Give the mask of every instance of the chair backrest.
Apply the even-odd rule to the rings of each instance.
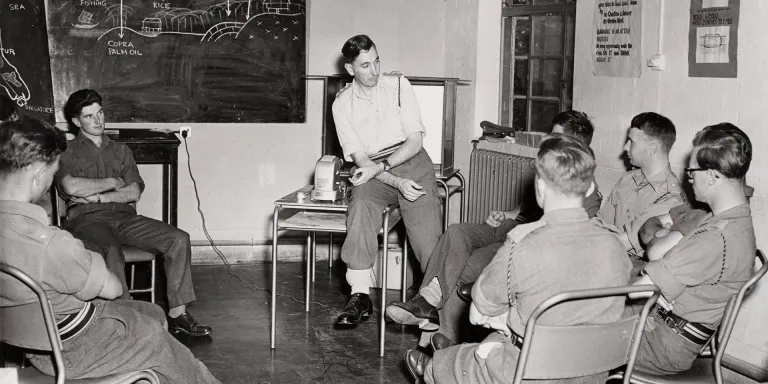
[[[717,384],[723,383],[722,366],[722,360],[725,352],[737,318],[745,296],[748,291],[765,275],[768,270],[768,261],[762,251],[758,249],[756,252],[756,256],[762,264],[760,268],[754,274],[739,290],[729,301],[726,307],[717,337],[717,348],[713,362],[713,368]]]
[[[628,374],[624,380],[625,384],[629,383],[643,331],[649,311],[660,295],[660,289],[654,285],[629,286],[569,291],[557,294],[544,301],[533,311],[526,325],[524,339],[514,379],[515,384],[521,383],[523,379],[559,379],[585,376],[608,371],[626,364]],[[541,315],[554,306],[565,302],[626,295],[639,292],[652,293],[647,299],[640,314],[608,324],[600,324],[565,326],[536,325]]]
[[[65,372],[63,360],[61,354],[61,341],[53,314],[52,308],[43,288],[27,274],[16,268],[5,263],[0,262],[0,272],[15,278],[31,289],[37,295],[40,306],[42,310],[45,326],[53,355],[57,373],[56,380],[57,384],[64,384],[65,378]]]

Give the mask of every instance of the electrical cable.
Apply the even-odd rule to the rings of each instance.
[[[215,244],[207,229],[206,220],[203,212],[201,208],[201,201],[196,180],[192,173],[191,162],[191,157],[188,146],[187,139],[186,131],[180,133],[184,141],[184,146],[187,157],[187,164],[188,172],[193,184],[193,188],[196,199],[197,206],[197,210],[201,218],[203,233],[214,251],[223,262],[227,268],[228,274],[236,278],[245,285],[254,287],[254,289],[271,293],[271,289],[261,287],[254,282],[246,281],[237,274],[232,271],[231,265],[223,253]],[[310,304],[316,304],[320,306],[328,308],[339,313],[338,309],[325,304],[313,301],[310,301]],[[305,302],[290,295],[276,294],[276,296],[289,297],[292,301],[304,304]]]

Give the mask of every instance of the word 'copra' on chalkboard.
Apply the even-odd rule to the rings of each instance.
[[[50,50],[55,105],[62,106],[70,94],[78,89],[91,88],[103,93],[107,120],[117,122],[226,122],[231,123],[304,122],[306,113],[305,65],[306,47],[305,0],[49,0]],[[63,121],[62,112],[58,111],[57,120]]]

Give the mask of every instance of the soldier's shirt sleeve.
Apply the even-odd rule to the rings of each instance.
[[[344,156],[346,161],[352,161],[351,154],[357,152],[365,152],[365,147],[357,134],[354,130],[350,119],[343,110],[340,100],[336,99],[332,106],[332,111],[338,139],[343,151]],[[352,92],[350,89],[348,92]]]
[[[74,238],[70,233],[63,231],[57,231],[50,241],[46,249],[47,259],[45,278],[46,283],[60,293],[73,295],[81,300],[86,301],[96,298],[103,288],[108,272],[103,258],[100,254],[85,249],[81,241]]]
[[[669,191],[658,198],[642,211],[639,216],[629,224],[628,228],[625,228],[629,241],[635,250],[642,250],[642,244],[639,238],[639,231],[643,224],[650,218],[669,213],[671,209],[685,203],[685,199],[681,193],[681,191]]]
[[[74,175],[76,169],[75,166],[74,158],[71,145],[60,157],[59,169],[55,175],[54,179],[54,183],[59,189],[61,192],[61,182],[66,176],[70,175]]]
[[[615,226],[615,206],[619,188],[623,179],[623,176],[614,186],[610,194],[598,212],[597,216],[605,222]]]
[[[408,80],[403,75],[400,78],[400,118],[403,131],[406,138],[412,133],[421,132],[424,137],[426,134],[426,130],[422,121],[419,105],[412,86]]]
[[[674,300],[684,292],[687,287],[691,287],[710,282],[718,278],[723,266],[724,250],[724,242],[721,230],[714,228],[707,228],[684,238],[661,259],[649,262],[644,268],[646,273],[657,286],[661,289],[662,293],[667,300]]]
[[[143,192],[145,185],[143,180],[140,175],[139,170],[131,151],[126,145],[123,148],[123,160],[122,158],[123,167],[121,171],[120,176],[127,185],[135,183],[139,185],[140,191]]]
[[[514,255],[511,254],[511,249],[507,241],[497,252],[490,264],[486,267],[478,278],[472,290],[472,300],[481,314],[488,316],[497,316],[507,312],[510,306],[509,304],[508,291],[514,296],[516,292],[516,286],[514,278],[509,279],[510,286],[508,286],[507,270],[510,268],[514,270]],[[511,267],[510,264],[510,256],[513,260]],[[514,276],[514,271],[509,272]]]

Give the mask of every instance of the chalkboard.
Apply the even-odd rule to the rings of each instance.
[[[51,73],[48,49],[44,0],[1,0],[0,5],[0,76],[0,92],[12,98],[20,108],[22,113],[53,124],[54,118],[54,107],[51,80]]]
[[[48,0],[49,43],[54,95],[58,121],[64,121],[60,108],[72,92],[85,88],[95,89],[104,96],[104,108],[108,122],[208,122],[231,123],[281,123],[304,122],[306,114],[305,74],[306,70],[306,25],[305,0]]]

